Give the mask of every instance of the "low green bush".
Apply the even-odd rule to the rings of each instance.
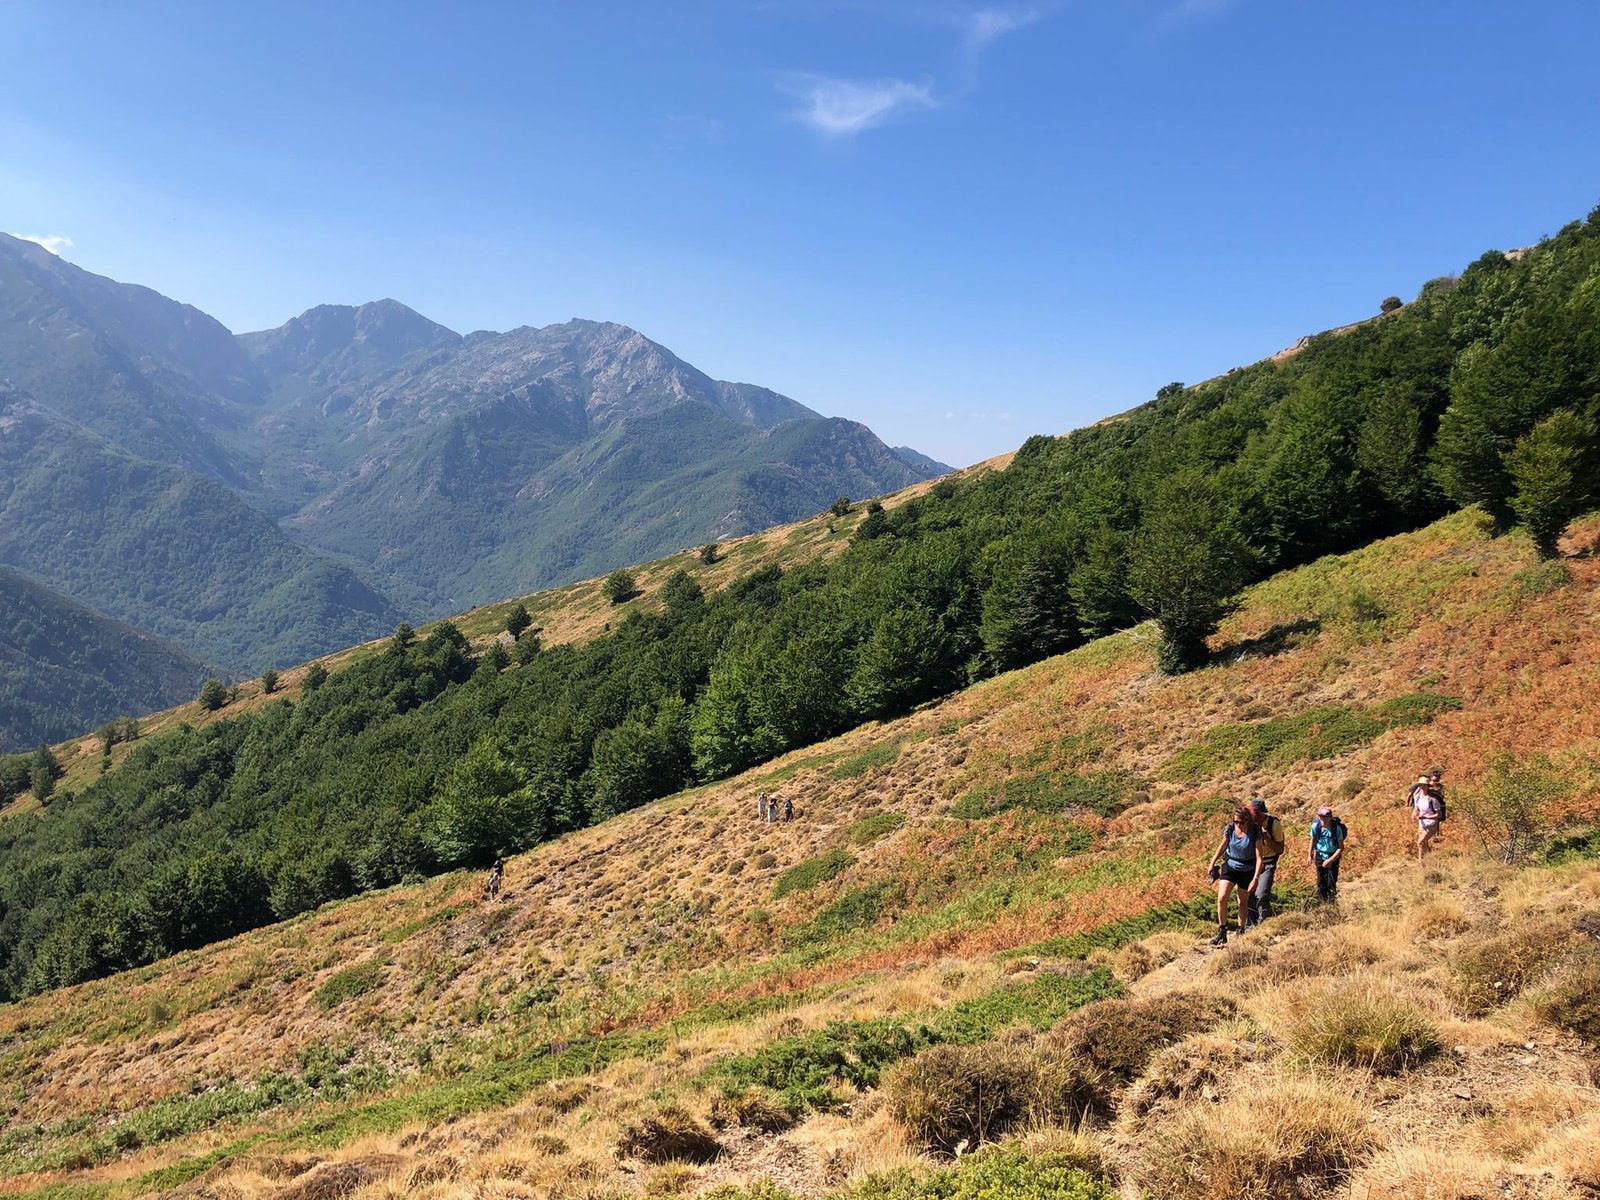
[[[1115,1200],[1117,1193],[1107,1181],[1086,1169],[1070,1155],[1049,1153],[1031,1156],[1021,1146],[997,1146],[963,1158],[955,1168],[930,1171],[904,1171],[870,1176],[855,1188],[841,1195],[837,1200]]]
[[[890,764],[897,759],[902,749],[903,739],[893,739],[871,747],[866,750],[840,761],[832,770],[831,775],[838,780],[857,777],[874,768]]]
[[[1229,998],[1182,992],[1148,999],[1110,999],[1082,1009],[1062,1021],[1048,1039],[1057,1050],[1096,1073],[1122,1083],[1132,1082],[1159,1050],[1212,1027],[1233,1015],[1237,1008]]]
[[[381,984],[385,962],[382,958],[372,958],[336,973],[315,990],[314,999],[318,1006],[327,1010],[372,991]]]
[[[801,863],[785,872],[779,878],[773,892],[775,900],[796,892],[807,891],[835,878],[854,864],[855,858],[844,850],[834,849]]]

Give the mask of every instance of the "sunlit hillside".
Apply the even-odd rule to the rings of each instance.
[[[1471,511],[1258,584],[1214,640],[1214,666],[1179,677],[1153,670],[1154,630],[1143,625],[728,779],[633,811],[508,861],[506,894],[486,903],[478,875],[459,873],[354,899],[136,971],[0,1007],[0,1190],[249,1197],[696,1195],[726,1185],[764,1196],[1128,1196],[1584,1197],[1600,1190],[1593,984],[1600,873],[1577,844],[1571,864],[1524,875],[1483,861],[1471,804],[1496,774],[1549,759],[1539,811],[1554,835],[1582,832],[1600,811],[1600,710],[1590,702],[1600,671],[1600,519],[1576,524],[1558,564],[1539,564],[1522,534],[1495,538]],[[1320,803],[1336,804],[1352,831],[1344,901],[1336,913],[1308,908],[1308,869],[1297,844],[1279,878],[1292,912],[1221,952],[1204,952],[1205,867],[1230,801],[1256,794],[1300,830]],[[1426,760],[1447,763],[1452,809],[1443,849],[1428,869],[1409,864],[1405,783]],[[760,791],[794,801],[792,823],[757,822]],[[547,629],[583,627],[572,599],[533,614]],[[802,525],[764,545],[824,537]],[[488,637],[503,616],[485,611],[473,634]]]

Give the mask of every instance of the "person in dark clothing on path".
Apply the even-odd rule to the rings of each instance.
[[[1238,892],[1239,929],[1242,933],[1248,926],[1249,896],[1255,889],[1261,870],[1261,834],[1250,808],[1240,805],[1234,812],[1232,821],[1224,828],[1221,842],[1208,869],[1208,879],[1216,887],[1218,932],[1210,943],[1214,946],[1226,945],[1227,940],[1227,916],[1229,895]]]
[[[792,821],[794,813],[794,806],[791,798],[785,797],[782,802],[782,818],[784,822],[788,822]]]
[[[1337,899],[1338,877],[1347,838],[1347,831],[1342,821],[1336,817],[1331,807],[1320,807],[1310,832],[1310,860],[1317,873],[1318,899],[1326,903]]]
[[[1281,819],[1269,814],[1266,800],[1258,798],[1251,802],[1250,807],[1260,833],[1261,866],[1254,889],[1249,896],[1250,924],[1253,928],[1272,915],[1272,893],[1278,861],[1285,847],[1286,841]]]

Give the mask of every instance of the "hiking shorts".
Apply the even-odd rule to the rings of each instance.
[[[1419,828],[1424,832],[1435,833],[1441,828],[1441,821],[1437,819],[1433,819],[1419,818],[1418,822]]]
[[[1227,881],[1241,888],[1249,888],[1254,874],[1253,868],[1239,868],[1225,862],[1221,866],[1218,877],[1219,881]]]

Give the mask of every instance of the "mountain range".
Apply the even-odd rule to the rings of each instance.
[[[316,307],[276,329],[235,335],[207,314],[146,288],[96,276],[27,241],[0,234],[0,564],[23,572],[36,584],[238,674],[300,661],[416,621],[806,516],[842,495],[880,495],[948,470],[909,448],[891,449],[860,423],[827,417],[764,387],[715,380],[633,329],[594,321],[461,335],[394,301]],[[21,692],[41,701],[51,686],[42,677]],[[0,653],[19,653],[1,632]]]

